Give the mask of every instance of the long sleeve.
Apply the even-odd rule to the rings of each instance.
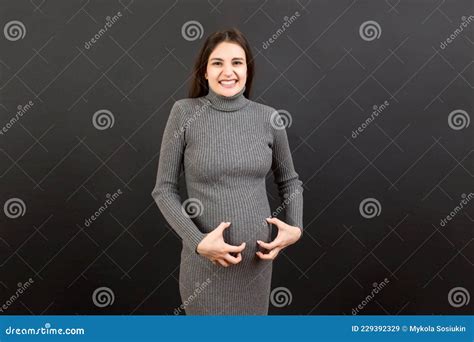
[[[285,126],[276,128],[272,126],[273,136],[273,148],[272,169],[280,198],[282,202],[281,207],[285,208],[286,223],[293,226],[299,227],[303,231],[303,182],[299,179],[299,175],[295,170],[292,158]]]
[[[197,253],[196,249],[201,240],[207,235],[202,233],[185,211],[183,213],[181,198],[179,194],[179,181],[180,173],[183,162],[184,150],[186,145],[183,121],[184,115],[177,101],[175,102],[171,110],[163,135],[161,147],[156,180],[156,184],[151,194],[164,217],[181,238],[184,244]]]

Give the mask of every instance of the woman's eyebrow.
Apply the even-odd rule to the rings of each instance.
[[[222,58],[214,57],[215,58],[211,58],[211,60],[215,60],[222,61],[224,60]],[[244,60],[244,58],[240,57],[235,57],[231,60]]]

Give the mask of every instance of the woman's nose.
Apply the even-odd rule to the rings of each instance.
[[[233,74],[233,70],[231,66],[227,66],[225,67],[223,72],[225,76],[232,76]]]

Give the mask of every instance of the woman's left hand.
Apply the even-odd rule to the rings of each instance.
[[[275,239],[268,243],[258,240],[257,241],[258,245],[270,251],[266,254],[259,251],[255,253],[262,259],[271,260],[275,259],[279,252],[286,247],[298,241],[302,235],[302,231],[299,227],[291,226],[282,221],[275,217],[271,218],[266,218],[267,222],[275,225],[278,229],[278,233]]]

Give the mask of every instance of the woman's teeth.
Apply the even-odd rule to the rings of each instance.
[[[223,86],[228,88],[233,87],[236,83],[238,81],[234,80],[230,80],[232,81],[220,81],[219,83]]]

